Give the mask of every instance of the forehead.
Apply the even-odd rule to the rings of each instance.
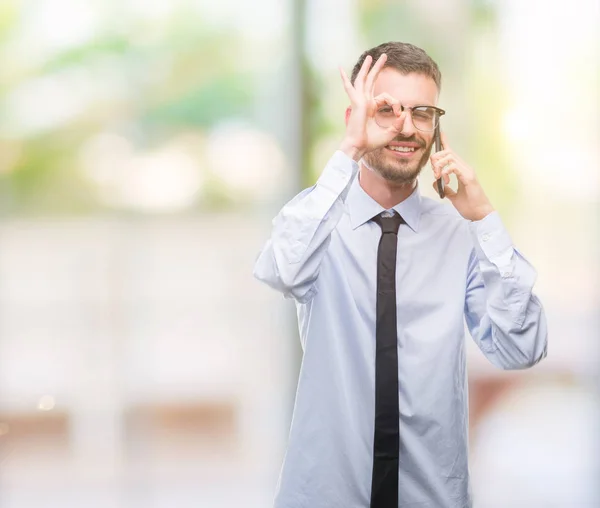
[[[401,104],[405,106],[419,105],[437,105],[438,95],[437,87],[433,79],[422,74],[416,73],[403,74],[396,70],[388,67],[383,69],[378,76],[375,83],[374,94],[376,96],[382,93],[386,93],[399,100]]]

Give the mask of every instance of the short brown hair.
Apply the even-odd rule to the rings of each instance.
[[[424,50],[409,43],[397,42],[387,42],[366,51],[362,54],[353,69],[351,78],[353,85],[366,57],[370,55],[373,60],[372,66],[381,55],[385,53],[387,58],[384,68],[389,67],[399,71],[403,74],[416,73],[422,74],[433,79],[439,92],[441,88],[441,74],[438,66]]]

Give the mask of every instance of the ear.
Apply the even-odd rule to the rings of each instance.
[[[345,113],[345,121],[346,127],[348,124],[352,109],[350,106],[348,106]]]

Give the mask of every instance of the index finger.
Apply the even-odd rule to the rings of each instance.
[[[437,162],[439,159],[443,158],[452,153],[450,150],[442,149],[442,150],[438,152],[432,153],[430,157],[433,162]]]
[[[383,68],[387,60],[387,56],[384,52],[379,58],[369,73],[366,80],[365,87],[366,90],[371,93],[373,92],[374,86],[375,81],[378,75]]]
[[[402,131],[405,122],[407,117],[407,112],[403,111],[394,122],[387,130],[388,133],[392,133],[397,134]]]

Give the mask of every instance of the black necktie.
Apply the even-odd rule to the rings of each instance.
[[[399,420],[397,334],[396,303],[396,256],[399,225],[405,221],[397,214],[389,217],[386,211],[372,219],[381,227],[382,233],[378,248],[377,263],[376,337],[375,399],[374,459],[370,508],[398,508]]]

